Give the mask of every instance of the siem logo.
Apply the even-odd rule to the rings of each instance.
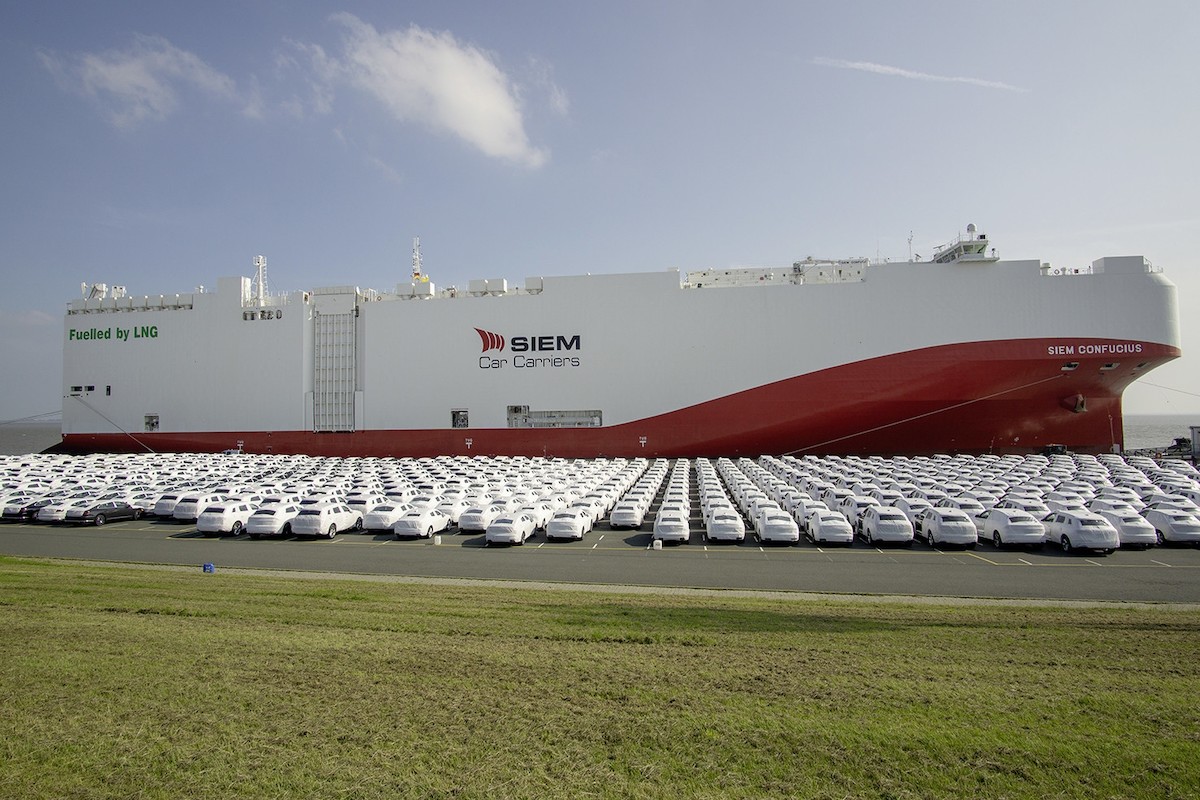
[[[505,346],[505,337],[482,329],[474,328],[481,338],[482,348],[481,352],[487,352],[490,350],[503,350]]]

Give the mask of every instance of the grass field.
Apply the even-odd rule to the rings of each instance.
[[[0,558],[0,795],[13,798],[784,797],[845,798],[1016,797],[1173,798],[1200,797],[1200,613],[1167,609],[963,607],[498,589],[100,567]]]

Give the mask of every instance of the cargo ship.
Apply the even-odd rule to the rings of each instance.
[[[345,285],[271,294],[261,256],[251,276],[219,278],[215,289],[167,296],[130,296],[122,286],[85,285],[85,296],[68,304],[64,328],[63,448],[69,451],[221,451],[375,457],[455,455],[584,457],[986,453],[1030,453],[1057,446],[1089,453],[1119,451],[1123,445],[1122,392],[1132,381],[1180,354],[1176,287],[1143,256],[1107,257],[1067,270],[1036,260],[1001,260],[986,235],[971,226],[927,260],[804,259],[783,267],[531,277],[518,286],[497,278],[439,290],[424,272],[417,240],[412,273],[387,292]]]

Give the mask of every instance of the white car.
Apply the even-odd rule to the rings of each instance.
[[[582,540],[587,532],[592,529],[591,517],[585,510],[565,508],[556,512],[547,524],[546,529],[546,540],[571,539]]]
[[[332,540],[339,532],[361,528],[363,518],[358,512],[351,510],[346,504],[338,502],[318,505],[302,506],[300,511],[292,523],[292,534],[306,536],[324,536]]]
[[[196,523],[197,530],[207,536],[214,536],[225,534],[239,536],[256,509],[248,502],[223,502],[206,507],[198,517]]]
[[[1064,552],[1089,549],[1110,553],[1118,548],[1120,544],[1119,535],[1114,527],[1103,517],[1088,511],[1064,511],[1054,512],[1043,520],[1046,530],[1046,542],[1059,544]]]
[[[1124,510],[1100,510],[1096,512],[1107,520],[1117,530],[1121,548],[1134,547],[1148,548],[1158,543],[1156,530],[1150,522],[1135,511],[1130,507]]]
[[[917,518],[917,523],[914,527],[914,534],[924,539],[929,546],[934,547],[939,544],[953,544],[974,547],[978,541],[978,535],[976,527],[966,512],[960,509],[945,507],[931,507],[921,512]]]
[[[539,502],[534,502],[520,507],[516,512],[518,514],[523,514],[533,518],[535,525],[535,529],[544,529],[552,517],[554,512],[549,503]]]
[[[805,527],[808,538],[815,544],[838,543],[848,545],[852,545],[854,538],[854,531],[848,520],[841,513],[821,507],[812,509],[805,521]]]
[[[449,497],[444,499],[438,504],[437,508],[449,518],[451,524],[457,526],[461,516],[469,507],[467,501],[461,497]]]
[[[858,532],[862,533],[862,517],[866,510],[873,507],[877,508],[883,506],[879,501],[872,497],[861,495],[851,495],[842,499],[839,503],[836,510],[843,514],[851,524]]]
[[[893,506],[902,512],[915,527],[917,516],[926,509],[933,507],[932,503],[924,498],[916,497],[908,497],[896,502]]]
[[[34,520],[41,523],[54,523],[65,522],[69,511],[73,509],[84,509],[90,507],[98,502],[96,498],[74,498],[53,503],[43,506],[37,510]]]
[[[491,504],[484,506],[473,506],[460,515],[458,525],[459,531],[470,531],[485,532],[488,526],[497,518],[508,511],[502,504]]]
[[[1156,509],[1147,509],[1143,514],[1147,521],[1154,527],[1158,544],[1195,543],[1200,543],[1200,518],[1181,510],[1170,508],[1160,508]]]
[[[740,541],[744,540],[746,532],[745,524],[741,516],[731,509],[719,511],[708,520],[704,535],[705,541]]]
[[[975,516],[973,520],[980,540],[989,541],[997,548],[1007,545],[1032,545],[1038,548],[1048,541],[1045,523],[1039,521],[1027,512],[1020,509],[996,507]]]
[[[755,520],[755,529],[757,537],[760,542],[777,542],[790,544],[799,542],[800,535],[799,528],[794,518],[787,512],[777,507],[768,507],[762,508]]]
[[[185,494],[182,492],[168,492],[161,495],[155,503],[152,512],[153,515],[160,518],[171,518],[175,507]]]
[[[623,500],[614,507],[610,515],[609,523],[611,528],[616,529],[627,528],[640,529],[644,523],[646,508],[639,502],[627,500]]]
[[[391,531],[393,524],[413,508],[408,504],[390,500],[386,503],[378,506],[363,515],[363,529],[370,531]]]
[[[171,516],[176,522],[195,522],[204,509],[221,502],[225,500],[225,496],[217,494],[189,494],[181,497],[174,506]]]
[[[245,526],[246,531],[252,539],[257,539],[263,536],[286,536],[291,534],[291,522],[299,514],[300,508],[298,502],[267,503],[256,510],[251,515]]]
[[[869,546],[882,542],[911,544],[914,538],[914,528],[904,513],[895,507],[870,506],[862,510],[858,525],[860,534]]]
[[[688,542],[690,537],[690,525],[687,513],[674,509],[664,509],[660,507],[654,522],[652,538],[658,540],[665,541]]]
[[[358,512],[364,516],[379,506],[388,504],[389,500],[385,496],[379,495],[360,495],[348,497],[345,502],[350,508]]]
[[[408,537],[432,537],[434,533],[445,530],[449,524],[449,517],[435,507],[417,507],[410,510],[394,522],[392,528],[397,539]]]
[[[532,536],[536,528],[535,520],[529,515],[521,513],[500,516],[487,527],[485,534],[485,544],[512,544],[523,545],[528,538]]]

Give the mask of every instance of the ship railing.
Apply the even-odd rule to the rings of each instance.
[[[292,291],[287,293],[269,294],[264,297],[261,303],[256,296],[251,296],[247,298],[243,298],[242,305],[243,308],[255,308],[261,305],[275,307],[292,305]]]
[[[185,294],[107,298],[91,298],[72,301],[68,303],[67,314],[82,314],[116,312],[129,312],[168,309],[191,309],[193,305],[193,294]]]

